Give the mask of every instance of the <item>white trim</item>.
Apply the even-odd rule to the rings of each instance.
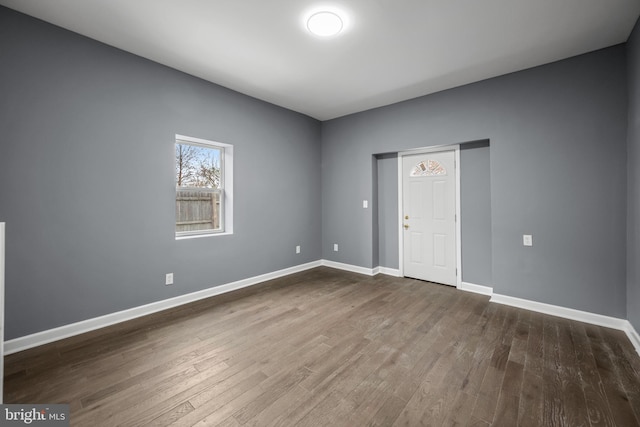
[[[398,156],[408,156],[418,154],[432,153],[435,152],[449,151],[455,148],[459,149],[460,144],[454,144],[448,145],[439,145],[423,147],[420,147],[412,149],[405,149],[398,152]]]
[[[399,269],[395,269],[386,267],[378,266],[373,268],[369,268],[327,260],[321,260],[321,265],[328,267],[370,276],[374,276],[378,274],[383,274],[395,277],[402,277]]]
[[[456,144],[454,154],[456,195],[456,219],[455,223],[456,231],[456,286],[460,288],[462,281],[462,264],[461,260],[462,256],[461,231],[461,190],[460,185],[461,181],[460,164],[460,146]]]
[[[453,144],[451,145],[442,145],[406,150],[398,152],[398,220],[399,252],[399,276],[404,276],[403,266],[404,268],[403,213],[403,157],[413,155],[438,152],[454,151],[454,155],[456,212],[456,237],[456,287],[460,287],[462,282],[461,241],[461,214],[460,163],[460,144]]]
[[[490,301],[493,302],[525,309],[551,315],[587,323],[619,330],[625,332],[636,351],[640,356],[640,336],[631,323],[627,320],[583,311],[554,305],[517,298],[499,294],[493,294]]]
[[[628,337],[635,349],[639,356],[640,354],[640,336],[631,323],[627,320],[626,323],[626,327],[625,327],[624,331]]]
[[[398,253],[399,257],[399,272],[400,276],[404,276],[404,254],[403,250],[404,246],[403,235],[403,157],[399,152],[397,157],[398,165],[397,167],[398,171],[398,213],[397,217],[398,221],[398,229],[399,249]]]
[[[492,302],[512,306],[542,313],[565,318],[582,322],[611,328],[626,331],[628,322],[627,320],[588,312],[549,304],[498,294],[493,294],[490,300]]]
[[[108,326],[200,300],[254,285],[270,280],[317,267],[321,265],[321,261],[312,262],[249,278],[164,300],[125,310],[82,321],[17,338],[4,342],[4,348],[5,354],[11,354],[80,334],[88,332]]]
[[[456,287],[461,290],[489,296],[493,295],[493,288],[487,286],[474,284],[467,282],[462,282]]]
[[[220,143],[219,144],[225,146],[224,171],[224,189],[225,187],[224,195],[225,199],[224,206],[224,214],[223,218],[224,222],[224,234],[233,234],[234,230],[234,149],[233,145]]]
[[[326,266],[332,268],[366,275],[373,276],[377,273],[376,269],[369,268],[337,262],[329,260],[324,260],[324,259],[320,261],[322,266]]]
[[[4,339],[4,330],[5,326],[4,322],[5,304],[5,223],[0,221],[0,343],[3,343]],[[4,354],[3,347],[0,345],[0,404],[3,404],[3,393],[4,371]]]
[[[380,267],[377,267],[379,273],[382,274],[395,277],[402,277],[399,269],[395,269],[386,267],[378,266]]]
[[[197,234],[189,235],[184,235],[176,236],[175,239],[177,241],[184,240],[201,238],[205,237],[220,236],[232,235],[234,233],[230,232],[225,232],[213,232]]]

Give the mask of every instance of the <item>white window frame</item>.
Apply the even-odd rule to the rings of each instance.
[[[203,230],[179,232],[175,231],[175,219],[174,224],[175,239],[178,240],[206,237],[229,235],[233,234],[233,145],[199,138],[177,134],[175,135],[174,154],[176,144],[183,143],[221,149],[221,155],[222,183],[220,191],[223,212],[220,212],[220,230]],[[176,183],[175,188],[176,193],[178,188]]]

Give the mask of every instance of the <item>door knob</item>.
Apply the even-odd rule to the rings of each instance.
[[[407,229],[409,228],[409,225],[408,224],[404,224],[404,228]]]
[[[407,215],[406,214],[404,218],[407,220],[409,219],[409,216]]]

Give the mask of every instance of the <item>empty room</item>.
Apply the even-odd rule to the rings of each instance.
[[[287,1],[189,0],[0,0],[0,344],[0,424],[79,426],[640,426],[640,2],[634,0]]]

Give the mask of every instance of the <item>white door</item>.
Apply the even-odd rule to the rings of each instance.
[[[429,153],[403,156],[402,165],[402,180],[403,270],[404,276],[455,286],[457,282],[456,237],[456,194],[455,151],[442,151]]]

